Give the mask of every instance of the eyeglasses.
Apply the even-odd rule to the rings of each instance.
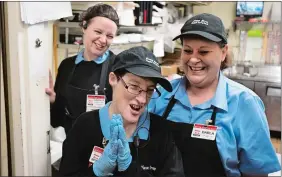
[[[149,99],[154,99],[158,98],[161,94],[157,88],[148,90],[146,91],[140,88],[139,86],[130,84],[126,84],[124,80],[120,77],[119,77],[127,91],[132,94],[134,95],[138,95],[142,93],[143,92],[147,93],[146,94],[146,97]]]

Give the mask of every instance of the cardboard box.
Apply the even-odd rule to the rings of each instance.
[[[177,74],[178,70],[178,65],[162,65],[161,67],[161,71],[162,75],[166,77],[173,74]]]

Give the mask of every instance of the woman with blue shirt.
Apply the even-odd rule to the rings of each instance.
[[[271,142],[268,126],[263,103],[259,97],[253,92],[247,88],[227,78],[222,74],[221,70],[227,67],[230,59],[227,54],[228,48],[226,35],[224,26],[220,18],[210,14],[200,14],[188,19],[181,29],[181,34],[173,40],[180,38],[183,46],[181,56],[182,67],[186,76],[172,81],[173,92],[168,92],[161,90],[161,97],[150,102],[150,111],[159,115],[168,120],[168,126],[172,131],[177,145],[182,154],[183,164],[186,176],[266,176],[270,173],[280,170],[280,165]]]
[[[51,125],[54,127],[63,126],[67,134],[75,120],[81,113],[95,109],[101,108],[108,101],[112,100],[112,93],[111,88],[108,83],[108,75],[111,70],[111,64],[115,56],[109,49],[117,32],[119,23],[118,15],[112,6],[100,3],[87,9],[87,11],[82,14],[81,18],[80,27],[82,28],[84,49],[78,53],[78,55],[64,59],[59,66],[54,89],[53,86],[52,79],[50,79],[50,88],[46,89],[46,93],[49,95],[51,104]],[[95,97],[95,95],[100,95],[99,97]]]

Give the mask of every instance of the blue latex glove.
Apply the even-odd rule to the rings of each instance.
[[[118,125],[119,132],[118,141],[118,155],[117,159],[118,165],[118,171],[125,171],[130,165],[132,161],[132,158],[129,146],[129,144],[126,138],[126,134],[123,125]]]
[[[117,118],[119,117],[113,117],[111,121],[110,129],[111,137],[108,144],[107,144],[101,157],[95,162],[93,166],[93,170],[96,176],[106,176],[113,175],[112,171],[113,172],[117,164],[118,144],[118,140],[119,126],[123,126],[121,121]]]

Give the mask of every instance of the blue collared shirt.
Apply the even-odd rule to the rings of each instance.
[[[280,165],[271,142],[264,105],[261,99],[251,90],[227,78],[220,72],[218,85],[214,97],[202,104],[192,106],[186,93],[186,79],[182,78],[174,80],[171,83],[174,89],[171,93],[167,92],[163,89],[161,89],[161,97],[157,99],[152,99],[149,105],[149,111],[157,114],[162,115],[172,95],[178,100],[175,104],[168,116],[168,119],[176,122],[191,123],[189,124],[199,123],[204,124],[206,120],[211,118],[212,112],[211,105],[216,106],[219,110],[216,115],[216,120],[215,124],[218,128],[216,140],[217,145],[223,165],[225,169],[227,176],[240,176],[240,172],[244,174],[267,174],[281,170]]]
[[[104,54],[96,59],[91,60],[98,64],[101,64],[102,63],[108,58],[109,54],[109,50],[107,50]],[[75,64],[78,64],[82,61],[86,61],[84,57],[83,58],[84,49],[82,49],[78,54],[75,61]]]
[[[138,123],[137,128],[133,135],[128,140],[128,142],[133,142],[133,137],[138,134],[139,138],[143,140],[147,140],[148,139],[150,124],[150,116],[147,110],[145,110],[143,114],[140,117]],[[111,103],[112,102],[108,102],[104,107],[99,110],[99,114],[101,126],[102,132],[105,138],[108,140],[110,139],[110,125],[111,119],[109,116],[109,106]]]

